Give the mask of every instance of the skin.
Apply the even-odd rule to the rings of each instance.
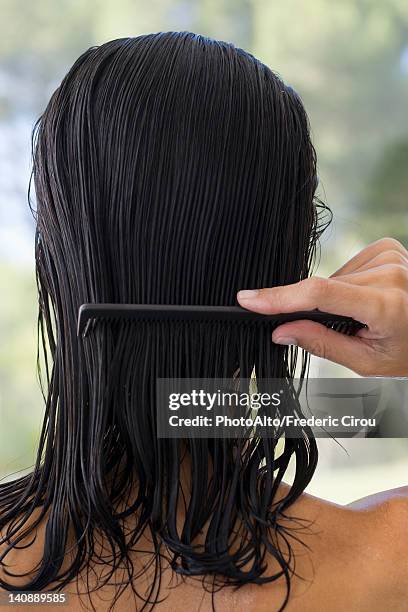
[[[237,298],[241,306],[252,311],[265,314],[287,313],[318,308],[319,310],[352,317],[366,324],[369,328],[360,330],[355,337],[348,337],[311,321],[295,321],[278,326],[271,337],[274,343],[286,345],[298,345],[312,354],[340,364],[363,376],[408,376],[408,252],[401,243],[391,238],[383,238],[366,247],[328,278],[314,276],[291,285],[238,292]]]
[[[321,610],[361,612],[406,611],[408,598],[408,536],[406,527],[408,520],[408,486],[371,495],[346,506],[337,505],[304,493],[289,509],[288,517],[306,519],[310,525],[298,534],[309,549],[291,540],[296,560],[296,575],[292,580],[291,597],[285,612],[315,612]],[[408,252],[398,241],[386,238],[369,245],[327,279],[313,277],[290,286],[271,288],[239,293],[238,300],[243,307],[265,314],[318,308],[322,310],[353,317],[367,324],[368,328],[360,331],[356,337],[347,337],[310,321],[301,321],[285,324],[275,330],[272,339],[277,344],[297,344],[311,353],[343,365],[362,375],[408,376]],[[214,597],[215,609],[224,612],[243,610],[265,612],[278,609],[285,595],[285,584],[283,580],[262,586],[248,585],[235,592],[225,588]],[[157,608],[162,612],[167,612],[185,609],[206,612],[212,610],[211,596],[203,591],[199,581],[188,579],[177,588],[168,588],[171,572],[165,569],[161,594],[165,599]],[[22,553],[14,549],[8,560],[10,569],[25,571],[42,558],[44,527],[40,525],[36,542]],[[107,611],[114,592],[113,587],[106,587],[91,598],[98,612]],[[75,611],[90,609],[88,600],[84,597],[82,606],[74,584],[64,590],[70,594],[69,609]],[[120,612],[141,608],[141,602],[135,602],[128,588],[114,609]],[[138,582],[139,593],[148,588],[150,577],[146,575],[143,582]],[[277,571],[273,557],[267,560],[269,571]],[[277,494],[283,496],[288,488],[283,484]],[[147,540],[140,543],[148,552],[150,544]],[[141,565],[142,559],[134,557],[136,567]],[[2,606],[4,610],[15,610],[16,606]],[[37,606],[37,609],[49,611],[49,607]],[[287,523],[293,527],[295,523],[288,518]]]
[[[322,610],[362,612],[406,611],[408,568],[406,553],[408,542],[405,526],[408,520],[407,487],[374,495],[344,507],[304,494],[291,506],[289,514],[293,517],[306,519],[310,526],[297,533],[310,550],[291,540],[296,560],[296,576],[292,578],[291,597],[285,612],[314,612]],[[247,585],[236,591],[224,588],[215,597],[215,610],[223,612],[236,612],[242,610],[253,612],[269,612],[278,610],[285,595],[285,585],[283,580],[261,586]],[[171,572],[164,563],[161,595],[163,602],[156,608],[161,612],[174,612],[185,609],[203,612],[212,612],[211,596],[203,591],[200,580],[187,579],[176,588],[171,580]],[[8,559],[9,569],[21,572],[30,570],[42,557],[44,537],[44,524],[39,527],[34,545],[22,550],[13,550]],[[88,596],[77,596],[76,582],[63,589],[69,597],[69,604],[60,608],[77,612],[91,609]],[[92,596],[92,602],[98,612],[107,612],[114,595],[113,586],[105,586]],[[118,612],[140,609],[142,602],[135,599],[128,587],[114,609]],[[139,593],[147,593],[150,580],[149,573],[136,582]],[[134,554],[135,572],[150,558]],[[150,539],[144,538],[138,543],[146,552],[152,549]],[[82,593],[87,590],[84,573],[79,580],[79,588]],[[276,571],[275,560],[268,558],[268,572]],[[12,612],[17,607],[4,605],[2,609]],[[282,485],[278,495],[284,495],[288,485]],[[38,605],[36,609],[49,611],[51,607]],[[113,580],[119,581],[124,575],[117,572]],[[94,575],[90,573],[90,588],[95,584]],[[286,521],[289,526],[296,527],[296,524]],[[102,568],[96,567],[99,576]]]

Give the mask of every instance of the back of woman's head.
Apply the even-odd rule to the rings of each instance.
[[[291,575],[288,553],[277,549],[275,534],[280,529],[278,518],[308,484],[317,459],[313,439],[286,439],[284,455],[277,457],[277,440],[173,440],[156,438],[156,377],[229,377],[234,376],[293,377],[297,353],[273,344],[266,329],[249,329],[233,323],[119,322],[97,321],[86,338],[77,338],[78,307],[87,302],[161,304],[234,305],[238,289],[292,283],[308,275],[317,239],[318,221],[315,204],[316,162],[305,112],[298,95],[260,61],[233,45],[181,31],[116,40],[88,50],[76,62],[53,95],[37,126],[34,156],[34,179],[37,202],[36,262],[39,293],[39,330],[49,373],[45,391],[46,413],[34,472],[1,488],[2,525],[8,525],[10,541],[15,542],[36,507],[47,526],[43,560],[25,588],[40,589],[72,580],[96,556],[95,541],[100,534],[110,543],[102,559],[114,568],[124,565],[133,577],[130,552],[147,531],[152,535],[154,561],[160,568],[160,553],[167,554],[174,569],[184,574],[215,575],[233,584],[273,579],[266,571],[266,553],[273,553],[287,578]],[[276,491],[292,453],[296,455],[296,481],[282,503],[272,506]],[[72,561],[61,570],[65,549],[74,542]],[[180,474],[182,463],[190,474],[185,482]],[[153,580],[151,600],[156,598],[157,581]]]

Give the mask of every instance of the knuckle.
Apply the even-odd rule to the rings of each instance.
[[[325,344],[322,340],[318,339],[317,339],[310,341],[310,345],[309,352],[316,356],[320,358],[326,358],[327,352],[327,350]]]
[[[270,305],[274,305],[280,310],[284,310],[284,300],[286,288],[281,286],[277,286],[272,288],[264,288],[259,291],[259,297]]]
[[[391,290],[389,290],[385,293],[381,293],[383,294],[377,298],[372,306],[374,318],[377,321],[385,321],[388,317],[389,307],[390,301],[389,299]]]
[[[328,337],[329,331],[327,328],[323,327],[318,336],[311,339],[309,343],[308,351],[314,355],[320,358],[325,359],[329,358],[329,344]]]
[[[258,296],[264,298],[269,299],[271,296],[271,288],[261,288],[259,289],[258,290]]]
[[[408,269],[404,266],[398,263],[399,264],[390,264],[389,269],[389,276],[395,285],[400,285],[405,286],[408,282]]]
[[[393,288],[388,290],[383,299],[378,301],[376,316],[378,321],[387,321],[391,325],[397,324],[400,320],[408,315],[408,297],[406,292],[398,288]]]
[[[377,242],[383,249],[388,251],[390,250],[399,251],[404,250],[404,248],[402,244],[396,239],[392,237],[384,237]]]
[[[406,292],[398,288],[394,288],[387,292],[388,304],[388,309],[389,315],[397,320],[408,310],[408,297]]]
[[[328,279],[326,278],[314,276],[309,279],[308,284],[308,289],[313,297],[315,298],[323,296],[327,294],[329,283]]]
[[[401,252],[394,249],[389,250],[381,252],[375,259],[375,263],[378,265],[399,265],[407,267],[408,265],[408,261],[407,257]]]
[[[390,263],[394,263],[402,266],[406,268],[408,265],[408,261],[406,256],[401,252],[394,249],[390,251],[389,252],[389,261]]]

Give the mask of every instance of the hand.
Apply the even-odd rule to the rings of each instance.
[[[286,313],[302,310],[319,310],[352,317],[368,325],[351,338],[315,322],[302,320],[283,324],[275,329],[271,339],[277,344],[300,346],[312,354],[343,365],[364,376],[408,376],[408,252],[396,239],[384,238],[369,245],[328,278],[312,277],[291,285],[248,291],[240,291],[237,297],[241,306],[252,311],[267,314]]]

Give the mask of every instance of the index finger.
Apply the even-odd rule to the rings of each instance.
[[[382,290],[371,287],[354,285],[331,278],[311,277],[294,284],[261,289],[252,291],[240,291],[237,296],[238,301],[242,307],[263,314],[275,314],[317,309],[339,315],[348,316],[367,324],[378,319],[382,308]]]

